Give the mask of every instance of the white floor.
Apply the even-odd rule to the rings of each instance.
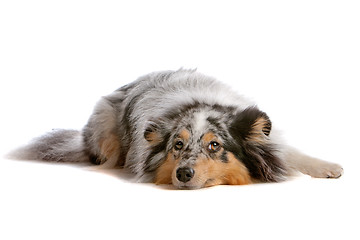
[[[274,184],[263,184],[244,186],[220,186],[206,189],[190,191],[173,190],[167,186],[159,186],[148,184],[133,183],[124,171],[107,173],[94,172],[71,166],[4,160],[0,160],[1,199],[0,212],[1,230],[0,239],[145,239],[150,237],[160,239],[259,239],[263,238],[276,239],[345,239],[359,239],[358,229],[359,203],[358,182],[352,175],[352,171],[348,167],[345,177],[336,180],[314,179],[304,176],[284,183]]]

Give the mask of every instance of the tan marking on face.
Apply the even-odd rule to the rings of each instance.
[[[232,153],[227,153],[228,162],[226,164],[219,159],[210,159],[206,158],[198,159],[194,167],[195,173],[194,179],[192,180],[198,184],[200,184],[204,187],[208,187],[218,185],[242,185],[251,183],[251,179],[248,171],[246,167],[238,160],[235,157]]]
[[[209,132],[205,134],[204,135],[202,139],[205,143],[208,143],[218,138],[213,134],[215,133]]]
[[[114,134],[110,134],[108,137],[104,138],[102,138],[99,142],[101,159],[101,163],[103,163],[110,160],[110,161],[114,161],[114,165],[119,164],[121,165],[123,163],[117,163],[115,162],[119,160],[118,158],[120,151],[120,146],[118,137]]]
[[[167,157],[163,164],[157,169],[155,180],[155,184],[172,184],[172,174],[176,166],[177,166],[178,160],[175,160],[172,154],[170,153],[168,153]]]
[[[239,185],[250,184],[251,182],[251,178],[247,168],[246,168],[244,164],[237,159],[233,154],[229,152],[228,154],[228,158],[229,162],[227,163],[223,163],[228,165],[225,169],[226,174],[225,175],[226,184],[233,185]]]
[[[184,129],[179,133],[178,137],[186,141],[188,141],[190,138],[190,132],[186,129]]]

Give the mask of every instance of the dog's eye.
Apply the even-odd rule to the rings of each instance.
[[[183,143],[183,142],[179,140],[179,141],[176,142],[174,147],[176,151],[177,150],[181,150],[182,149],[184,144]]]
[[[209,144],[208,148],[210,152],[216,152],[220,150],[220,148],[221,148],[219,143],[214,141],[213,141]]]

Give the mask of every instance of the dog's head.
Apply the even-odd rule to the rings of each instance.
[[[145,172],[155,172],[155,184],[173,184],[176,188],[193,189],[223,184],[236,185],[247,184],[253,181],[279,181],[285,171],[281,161],[277,156],[276,151],[270,141],[269,137],[271,130],[271,122],[267,115],[255,107],[251,107],[239,112],[230,107],[214,106],[186,106],[151,122],[144,133],[144,137],[148,141],[150,153],[146,161]]]

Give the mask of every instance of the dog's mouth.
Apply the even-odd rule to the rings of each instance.
[[[177,180],[173,180],[172,182],[175,188],[182,190],[192,190],[199,189],[204,187],[204,185],[198,182],[193,179],[190,181],[184,183],[184,182],[179,181],[176,179]]]
[[[203,188],[205,186],[199,185],[175,185],[173,184],[177,189],[182,190],[195,190]]]
[[[177,186],[177,189],[182,190],[194,190],[199,189],[202,187],[190,186]]]
[[[209,179],[202,183],[195,181],[193,181],[185,183],[184,183],[177,181],[173,182],[174,187],[175,187],[180,190],[194,190],[214,186],[214,184],[213,184],[215,180],[213,179]]]

